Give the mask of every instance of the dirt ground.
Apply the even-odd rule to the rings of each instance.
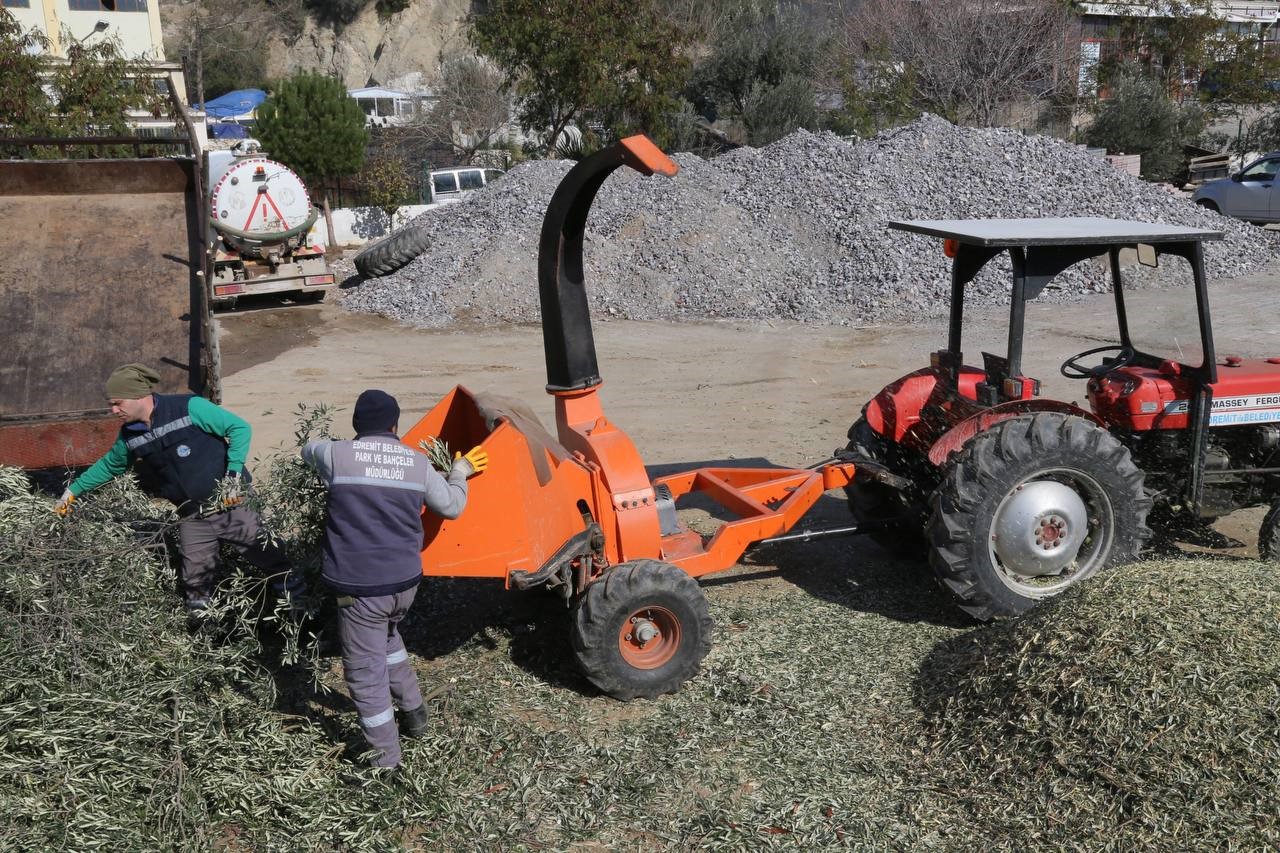
[[[634,441],[649,466],[696,465],[714,460],[756,458],[783,465],[803,465],[821,460],[845,443],[845,432],[866,401],[888,382],[927,363],[928,353],[946,343],[946,322],[938,317],[913,326],[817,327],[768,322],[715,322],[688,324],[596,320],[595,333],[606,412]],[[539,326],[422,331],[377,317],[349,313],[330,301],[317,306],[265,303],[219,314],[224,370],[224,404],[253,423],[256,457],[291,440],[297,404],[323,402],[342,407],[335,421],[345,435],[351,404],[362,389],[378,386],[399,398],[405,429],[456,384],[523,400],[553,427],[551,398],[542,391],[546,380]],[[1026,372],[1043,380],[1044,395],[1084,402],[1084,381],[1061,378],[1057,367],[1066,356],[1094,347],[1114,320],[1111,296],[1101,295],[1027,315]],[[1219,355],[1279,356],[1280,263],[1261,273],[1213,284],[1211,300]],[[1186,342],[1186,319],[1194,308],[1190,289],[1135,292],[1128,300],[1128,315],[1153,324],[1153,334]],[[976,311],[966,331],[967,362],[978,362],[977,351],[1004,352],[1004,309]],[[1227,553],[1252,554],[1262,510],[1241,511],[1217,523],[1220,531],[1245,543]]]

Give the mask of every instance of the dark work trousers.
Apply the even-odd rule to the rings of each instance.
[[[222,542],[231,545],[249,562],[271,578],[278,590],[285,587],[289,564],[282,550],[259,539],[260,523],[257,513],[246,507],[235,507],[229,510],[202,517],[187,518],[179,522],[179,542],[182,559],[182,577],[187,608],[198,609],[205,607],[218,578],[217,565],[219,546]]]
[[[413,711],[423,704],[419,685],[397,627],[412,604],[417,590],[417,586],[393,595],[361,597],[339,596],[339,630],[343,651],[344,676],[360,718],[360,723],[369,744],[378,754],[371,763],[379,767],[397,767],[401,759],[398,728],[395,718],[393,702],[403,711]]]

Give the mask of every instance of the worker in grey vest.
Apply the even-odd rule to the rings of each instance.
[[[399,730],[414,738],[426,732],[428,713],[397,627],[413,602],[422,575],[421,552],[423,535],[422,506],[446,518],[457,518],[467,502],[467,477],[485,471],[488,455],[480,446],[456,457],[446,478],[436,471],[425,456],[401,443],[397,437],[399,408],[395,399],[380,389],[361,392],[353,412],[354,441],[312,441],[303,448],[302,457],[329,486],[322,577],[338,595],[339,633],[343,651],[344,674],[376,767],[397,768],[401,761]],[[395,717],[395,705],[402,711],[399,727]]]

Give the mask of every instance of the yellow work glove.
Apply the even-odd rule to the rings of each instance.
[[[55,505],[54,510],[60,517],[64,517],[72,510],[72,505],[76,499],[75,495],[68,490],[64,491]]]
[[[455,459],[462,458],[471,466],[472,474],[479,474],[484,472],[488,465],[488,454],[482,447],[476,446],[470,450],[464,455],[460,453],[455,453]]]

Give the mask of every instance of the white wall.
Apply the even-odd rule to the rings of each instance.
[[[385,213],[379,208],[370,207],[333,209],[332,215],[337,242],[340,247],[360,246],[384,236],[414,218],[428,211],[436,210],[452,202],[444,202],[431,205],[407,205],[398,209],[389,228]],[[325,219],[321,215],[309,233],[310,242],[326,245],[328,241]]]

